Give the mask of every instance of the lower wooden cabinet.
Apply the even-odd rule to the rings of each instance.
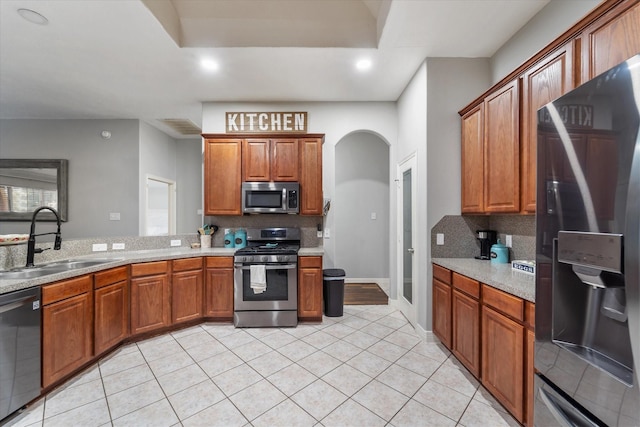
[[[128,271],[127,267],[119,267],[107,271],[96,273],[94,279],[94,354],[98,355],[120,343],[129,336],[129,290]]]
[[[323,284],[322,257],[311,256],[307,257],[298,257],[298,319],[304,321],[321,321],[323,310]]]
[[[168,272],[168,260],[131,265],[131,334],[138,334],[152,331],[167,326],[171,325],[170,282]]]
[[[456,357],[465,365],[474,376],[479,377],[480,373],[480,302],[476,299],[464,294],[454,288],[452,296],[452,321],[453,325],[452,338],[452,346],[451,350]]]
[[[198,319],[203,316],[203,262],[201,257],[175,260],[172,263],[171,294],[171,318],[172,324],[176,324]]]
[[[93,353],[93,276],[89,275],[59,282],[42,287],[42,386],[47,387],[81,367],[92,359]]]
[[[432,284],[433,306],[433,332],[447,348],[451,349],[452,345],[452,290],[451,286],[439,280],[434,278]]]
[[[206,257],[204,304],[204,315],[215,320],[229,320],[233,318],[234,305],[233,301],[234,295],[234,280],[233,257]]]

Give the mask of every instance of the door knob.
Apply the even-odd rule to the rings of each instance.
[[[408,248],[408,250],[407,248],[408,252],[413,254],[414,252],[414,248]]]

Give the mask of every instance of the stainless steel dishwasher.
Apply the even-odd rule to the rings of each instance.
[[[0,295],[0,425],[2,420],[35,398],[40,394],[41,376],[41,330],[40,287],[36,287]]]

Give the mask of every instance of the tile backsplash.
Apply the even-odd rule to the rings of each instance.
[[[431,257],[436,258],[472,258],[480,254],[480,245],[476,237],[476,230],[485,229],[496,230],[502,243],[506,243],[506,235],[512,235],[512,246],[509,250],[510,254],[510,260],[535,260],[535,215],[502,215],[480,216],[471,215],[457,216],[452,215],[443,217],[431,230]],[[436,237],[438,233],[444,234],[444,245],[436,245]]]

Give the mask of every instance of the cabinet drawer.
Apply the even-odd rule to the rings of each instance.
[[[76,278],[63,281],[42,287],[42,304],[45,305],[51,304],[62,300],[68,298],[86,293],[92,289],[93,284],[92,275],[87,275]]]
[[[94,288],[98,289],[108,285],[127,280],[128,275],[127,272],[127,266],[115,268],[103,272],[99,272],[94,275]]]
[[[434,264],[433,265],[433,276],[434,278],[439,280],[444,283],[450,285],[451,283],[451,271],[438,265]]]
[[[202,258],[198,257],[194,258],[190,258],[174,260],[172,265],[173,269],[173,272],[193,270],[201,269],[203,264],[202,259]]]
[[[168,261],[159,261],[155,262],[151,262],[131,265],[131,276],[134,277],[144,276],[158,274],[166,273],[168,270]]]
[[[480,297],[480,284],[478,281],[471,279],[467,277],[454,272],[453,275],[453,287],[477,299],[481,298]]]
[[[524,302],[521,298],[517,297],[483,284],[482,290],[483,302],[484,304],[492,307],[498,311],[503,313],[519,321],[524,321]]]
[[[206,257],[206,268],[233,268],[233,257]]]
[[[322,266],[322,257],[310,256],[306,256],[304,257],[299,257],[298,260],[298,267],[301,268],[321,268]]]

